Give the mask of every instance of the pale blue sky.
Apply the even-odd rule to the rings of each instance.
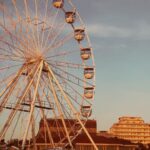
[[[89,31],[93,47],[95,51],[96,71],[97,71],[96,78],[96,83],[97,87],[94,108],[94,116],[98,122],[98,130],[108,130],[114,122],[117,122],[118,117],[126,115],[131,116],[142,116],[145,122],[150,123],[150,116],[149,118],[150,110],[150,52],[150,0],[74,0],[74,4],[75,3]]]
[[[82,17],[85,23],[91,39],[95,55],[96,67],[96,83],[97,87],[95,100],[93,108],[94,112],[93,118],[98,120],[98,130],[108,130],[114,122],[116,122],[119,117],[128,115],[131,116],[141,116],[146,122],[150,123],[150,116],[149,118],[150,111],[149,107],[150,107],[150,51],[150,0],[72,0],[76,6]]]

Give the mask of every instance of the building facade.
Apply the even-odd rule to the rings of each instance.
[[[98,147],[99,150],[136,150],[137,146],[137,145],[132,143],[129,141],[121,139],[110,137],[106,137],[98,135],[97,128],[97,124],[96,120],[87,120],[85,126],[87,130],[91,136],[95,143]],[[82,132],[72,141],[73,147],[74,145],[74,150],[94,150],[94,149],[86,134],[83,132]],[[39,127],[39,131],[36,137],[36,142],[38,149],[39,150],[45,150],[46,147],[49,147],[49,143],[48,139],[45,139],[44,136],[44,130],[45,126],[43,120],[41,120]],[[59,128],[56,128],[57,124],[56,125],[56,120],[52,119],[47,119],[48,124],[51,131],[51,134],[53,138],[55,143],[59,142],[57,141],[59,137],[58,135],[58,131],[61,135],[61,131],[62,133],[64,129],[61,119],[58,119],[57,122],[59,124]],[[65,122],[68,129],[73,125],[76,120],[71,120],[65,119]],[[48,144],[46,146],[46,140]],[[68,122],[69,120],[69,124]],[[70,133],[71,135],[71,132]]]
[[[109,133],[119,138],[129,140],[133,142],[133,143],[137,143],[148,144],[150,143],[150,124],[144,122],[144,120],[140,117],[129,117],[123,116],[125,117],[120,117],[118,123],[114,123],[110,129]]]

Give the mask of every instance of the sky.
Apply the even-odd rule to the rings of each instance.
[[[119,117],[124,116],[136,116],[141,117],[146,121],[144,122],[150,123],[150,108],[150,58],[150,0],[72,0],[76,6],[85,24],[91,40],[94,51],[94,54],[96,66],[96,87],[95,98],[93,108],[93,116],[92,118],[97,120],[98,130],[109,130],[113,123],[117,122]]]
[[[139,116],[143,118],[145,122],[150,123],[150,78],[150,8],[150,0],[73,0],[74,4],[76,5],[79,12],[82,17],[86,26],[91,39],[92,45],[94,50],[96,66],[96,91],[95,100],[93,108],[93,118],[97,120],[98,126],[98,130],[109,130],[113,123],[117,122],[119,117],[124,116]]]

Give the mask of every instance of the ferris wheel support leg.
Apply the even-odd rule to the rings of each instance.
[[[73,146],[69,136],[69,133],[68,133],[66,125],[64,120],[63,113],[63,112],[60,105],[58,98],[53,85],[51,78],[50,73],[48,73],[48,76],[51,88],[54,98],[55,101],[60,115],[62,121],[66,134],[67,138],[69,143],[73,150]]]
[[[13,118],[14,118],[17,111],[17,109],[22,101],[26,95],[29,89],[30,88],[33,81],[33,78],[29,83],[29,85],[28,83],[24,91],[22,96],[21,97],[17,102],[16,106],[15,106],[14,110],[12,110],[5,124],[0,133],[0,140],[2,140],[6,133],[10,125],[13,120]],[[38,66],[33,76],[33,77],[38,73],[36,72],[40,69],[39,68]]]
[[[48,135],[50,142],[51,140],[52,148],[55,148],[55,145],[53,140],[52,135],[49,128],[48,123],[44,114],[43,110],[41,109],[40,108],[41,112],[41,116],[42,116],[44,120],[44,124],[46,125],[46,128],[48,132]],[[41,105],[40,104],[40,106],[41,106]]]
[[[16,79],[17,76],[15,76],[6,86],[6,88],[0,93],[0,97],[4,96],[3,95],[13,83]]]
[[[27,127],[25,131],[24,138],[23,136],[22,149],[26,148],[25,147],[25,144],[28,132],[31,121],[32,115],[34,111],[34,107],[37,94],[37,92],[38,88],[41,75],[43,66],[43,61],[41,61],[39,65],[41,67],[37,70],[39,70],[39,72],[36,85],[34,93],[33,98],[31,105],[30,112],[27,124]]]
[[[41,117],[43,117],[45,125],[46,125],[46,128],[48,132],[49,141],[50,140],[52,144],[52,148],[55,148],[55,146],[52,136],[51,132],[49,128],[48,123],[45,116],[44,111],[44,110],[40,108]],[[39,97],[40,97],[38,93],[37,92],[38,102],[40,106],[42,106],[41,102]]]
[[[2,100],[1,104],[0,105],[0,115],[2,111],[3,110],[3,106],[4,108],[6,104],[9,99],[10,94],[11,95],[17,84],[17,80],[14,84],[12,82],[12,86],[6,94]]]
[[[5,92],[9,89],[9,90],[2,100],[0,104],[0,115],[1,113],[3,109],[3,108],[7,102],[8,100],[8,98],[13,91],[21,74],[24,68],[24,66],[22,66],[22,67],[18,72],[16,76],[9,82],[4,90],[0,93],[0,97],[4,96],[2,95],[6,93]]]
[[[44,91],[43,93],[46,98],[48,102],[50,107],[51,107],[52,102],[50,98],[51,97],[46,96],[46,93]],[[55,118],[56,120],[55,119],[57,126],[59,126],[57,121],[57,118],[56,113],[54,109],[52,109],[53,114],[53,118]],[[58,133],[59,135],[58,136],[60,137],[60,133]],[[50,91],[50,87],[48,87],[49,89]],[[60,144],[56,145],[59,146],[59,145]],[[58,130],[58,129],[57,128],[57,130]]]
[[[98,150],[98,148],[90,135],[82,122],[79,117],[79,115],[76,110],[73,106],[67,95],[66,95],[64,91],[59,83],[59,81],[58,81],[50,67],[50,65],[49,67],[47,63],[47,65],[48,69],[50,73],[50,74],[55,81],[56,84],[64,97],[69,106],[72,110],[75,116],[79,122],[81,124],[82,128],[88,137],[92,144],[95,150]]]
[[[35,137],[35,125],[34,114],[32,114],[31,120],[32,128],[32,132],[33,144],[34,150],[37,150],[36,142]]]
[[[31,131],[32,129],[32,134],[33,144],[34,150],[37,150],[36,142],[35,135],[35,117],[33,113],[32,115],[31,122],[32,126]],[[31,90],[29,90],[29,97],[30,101],[32,96],[31,95]]]

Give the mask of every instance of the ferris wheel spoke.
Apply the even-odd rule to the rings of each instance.
[[[53,71],[58,78],[59,76],[59,79],[63,79],[65,82],[66,84],[66,80],[67,81],[81,88],[84,87],[82,85],[77,82],[77,83],[73,81],[70,79],[66,78],[63,76],[59,74],[54,71]],[[78,81],[79,81],[79,80],[78,79]]]
[[[20,56],[18,55],[19,53],[20,52],[16,53],[18,52],[14,53],[12,48],[12,46],[11,48],[8,44],[9,49],[11,52],[11,54],[15,56]],[[14,47],[15,43],[14,45],[14,41],[11,35],[11,38],[10,36],[12,44]]]
[[[16,106],[15,104],[15,108],[11,109],[11,111],[7,120],[4,126],[3,127],[3,128],[0,132],[0,140],[3,139],[3,138],[5,135],[10,126],[10,124],[13,120],[15,116],[16,115],[13,115],[17,113],[17,109],[20,105],[19,106],[19,101],[18,99]],[[4,108],[5,108],[4,104],[3,107]],[[8,99],[7,98],[7,100],[8,100]]]
[[[92,104],[82,95],[84,94],[79,93],[74,87],[73,89],[73,85],[72,87],[67,81],[66,83],[68,86],[69,87],[77,94],[75,95],[78,95],[81,99],[82,100],[86,101],[90,106]],[[74,98],[67,92],[66,92],[75,102],[79,104],[79,102]],[[81,104],[80,103],[80,105],[81,105]]]
[[[15,81],[15,79],[16,81],[18,76],[19,78],[19,72],[17,76],[16,74],[16,71],[14,71],[14,72],[8,75],[4,75],[6,74],[2,75],[6,77],[2,77],[2,80],[0,80],[1,84],[1,88],[0,89],[2,90],[0,94],[0,99],[6,91],[10,88]]]
[[[29,90],[29,89],[31,86],[33,82],[33,77],[28,84],[26,86],[22,95],[20,99],[18,99],[14,109],[13,108],[4,126],[3,127],[3,128],[0,133],[0,140],[4,138],[3,137],[5,136],[5,134],[10,126],[10,125],[14,118],[17,112],[17,110],[22,102],[24,98]],[[38,66],[33,76],[34,78],[37,73],[39,69],[39,66]]]
[[[39,49],[40,47],[40,42],[39,39],[40,41],[40,36],[41,36],[38,31],[39,31],[38,20],[39,16],[38,18],[38,8],[39,4],[38,4],[37,0],[33,0],[35,1],[35,19],[37,20],[36,23],[36,31],[37,41],[37,45]]]
[[[45,23],[47,19],[50,19],[46,17],[49,17],[47,16],[48,10],[48,0],[46,0],[45,3],[45,12],[43,21],[44,23],[42,27],[42,31],[41,40],[41,49],[43,45],[45,32],[44,33],[45,29],[45,25],[46,27]],[[50,27],[48,28],[51,28],[51,24]]]
[[[24,0],[25,9],[25,13],[27,21],[27,27],[26,27],[28,38],[29,41],[28,41],[30,44],[29,35],[31,35],[31,37],[32,37],[35,48],[36,50],[38,46],[36,40],[35,30],[33,28],[34,25],[35,27],[34,22],[32,25],[32,21],[34,21],[35,19],[32,20],[32,17],[30,11],[31,11],[28,4],[27,0]],[[30,32],[30,30],[32,34],[29,34]]]
[[[1,113],[5,107],[5,106],[7,103],[9,99],[9,98],[17,84],[17,83],[18,82],[14,83],[8,91],[7,93],[1,101],[0,106],[0,115]]]
[[[12,24],[10,25],[14,27],[16,22],[14,21],[11,15],[8,14],[11,14],[7,8],[4,4],[0,4],[0,12],[1,10],[3,15],[2,16],[2,21],[4,26],[6,27],[8,22],[9,22]],[[7,20],[6,18],[7,16]]]
[[[14,38],[20,43],[23,48],[27,48],[25,44],[25,43],[22,42],[18,37],[13,34],[7,29],[2,25],[1,24],[0,22],[0,27],[1,25],[4,29],[5,30],[6,30],[8,35],[12,36]],[[8,45],[12,46],[13,48],[13,45],[5,41],[1,41]],[[24,51],[18,48],[16,49],[21,50],[19,51],[23,52],[24,55]]]
[[[21,14],[20,16],[19,11],[16,4],[16,0],[12,0],[12,3],[15,10],[16,15],[19,21],[21,18]]]
[[[74,63],[67,61],[69,62],[65,61],[61,61],[49,60],[49,64],[52,64],[54,66],[64,67],[68,68],[79,69],[84,69],[85,67],[89,67],[88,66],[81,64]]]
[[[16,33],[22,42],[23,40],[23,43],[26,43],[27,49],[26,51],[30,51],[34,48],[35,50],[34,45],[35,47],[36,43],[32,34],[30,34],[31,30],[30,27],[31,25],[29,24],[31,23],[25,20],[21,21],[23,22],[22,29],[23,27],[23,31],[22,32],[18,32],[18,34],[15,27],[15,35]],[[19,43],[22,48],[22,46],[19,42],[15,41],[17,42],[16,45],[18,45],[19,48]],[[30,43],[30,48],[29,46]]]
[[[6,11],[5,11],[5,15],[7,15],[8,18],[9,18],[9,20],[7,20],[7,22],[10,21],[10,24],[12,24],[11,29],[13,31],[13,28],[15,28],[15,33],[17,35],[17,32],[16,32],[16,25],[17,25],[17,22],[16,22],[13,20],[11,15],[8,15],[8,13],[6,14]],[[1,28],[3,28],[6,34],[7,33],[8,34],[7,28],[9,28],[9,27],[6,27],[6,23],[5,22],[6,22],[4,18],[4,15],[3,15],[3,24],[5,25],[3,27],[1,26]],[[14,46],[17,41],[16,37],[14,40],[13,36],[10,34],[10,32],[9,32],[10,38],[12,43],[13,43]],[[4,14],[4,11],[3,11],[3,14]],[[18,52],[20,53],[17,49]],[[9,11],[8,9],[7,11]],[[12,27],[14,27],[12,28]],[[3,8],[4,9],[4,8]],[[11,14],[11,13],[10,14]]]
[[[35,41],[37,41],[35,36],[34,33],[33,29],[30,29],[33,27],[29,27],[32,25],[30,23],[27,23],[26,27],[27,26],[25,30],[26,30],[26,31],[22,37],[23,38],[22,41],[24,41],[25,44],[26,42],[27,48],[25,51],[26,55],[25,53],[25,56],[28,55],[26,56],[30,55],[34,55],[34,51],[38,49],[37,42]]]
[[[14,36],[14,34],[10,32],[9,30],[3,27],[8,33],[11,37],[13,37],[15,41],[16,40],[17,43],[19,43],[17,45],[20,44],[21,45],[21,47],[23,47],[26,48],[25,44],[24,44],[24,42],[21,42],[21,39],[19,39],[19,37],[18,37],[20,35],[21,38],[21,35],[23,34],[23,24],[22,23],[20,24],[21,27],[20,27],[20,29],[19,31],[18,34],[16,33],[16,36]],[[21,20],[24,20],[22,18],[20,18],[21,16],[19,15],[19,11],[14,0],[12,0],[13,1],[13,5],[14,5],[19,22],[21,22]],[[23,38],[24,36],[22,36]],[[18,35],[18,36],[17,36]],[[23,39],[22,40],[23,40]]]
[[[55,26],[55,22],[59,13],[60,10],[58,8],[57,10],[54,17],[52,21],[50,30],[48,30],[48,34],[46,38],[44,43],[43,43],[42,47],[46,48],[47,44],[50,34],[51,33],[54,28],[55,30],[54,24]]]
[[[40,108],[41,116],[44,120],[46,127],[46,129],[48,133],[48,137],[50,142],[51,142],[52,146],[53,149],[55,146],[52,136],[52,134],[49,128],[47,120],[44,113],[43,109],[42,109],[41,110]],[[41,106],[41,109],[42,107],[42,105],[40,101],[41,100],[38,100],[39,104],[39,106]]]
[[[7,83],[11,82],[16,74],[16,72],[13,73],[12,74],[8,75],[3,78],[1,77],[2,79],[0,80],[1,86],[0,86],[1,88],[0,89],[2,89],[2,87],[7,86]],[[0,94],[0,95],[2,95]],[[0,97],[1,97],[1,96]]]
[[[0,94],[0,99],[6,92],[6,94],[2,100],[1,99],[0,108],[0,115],[2,111],[4,106],[5,106],[8,100],[8,98],[13,91],[16,86],[21,74],[24,69],[24,65],[18,72],[16,76],[8,83],[6,87]]]
[[[63,78],[64,79],[69,81],[75,84],[80,86],[81,87],[82,87],[82,83],[85,83],[90,86],[93,86],[91,83],[80,78],[69,72],[65,71],[61,68],[57,67],[53,65],[51,65],[56,75]],[[68,77],[66,78],[61,75],[62,73],[66,75]],[[76,79],[76,83],[72,81],[75,81]]]
[[[0,68],[0,72],[6,70],[6,69],[10,69],[20,66],[22,64],[18,64],[16,65],[9,65],[8,67],[8,65],[4,67],[2,67]],[[7,78],[8,78],[8,77],[7,76]],[[4,80],[3,79],[3,81],[4,81]]]
[[[41,118],[43,118],[46,126],[46,129],[48,133],[49,141],[51,141],[53,149],[55,147],[54,140],[53,142],[52,134],[49,128],[47,120],[45,114],[44,110],[41,108],[43,107],[41,102],[39,93],[37,91],[37,98],[40,108]],[[36,84],[34,83],[33,82],[34,90],[36,88]],[[42,88],[41,91],[42,89],[42,92],[44,87],[41,87],[40,81],[39,84],[40,85],[39,88]],[[43,97],[45,95],[41,96]],[[44,94],[46,93],[42,93]]]
[[[6,34],[5,36],[5,34],[1,36],[0,39],[1,45],[0,49],[3,50],[4,50],[4,47],[3,49],[2,46],[3,45],[5,42],[4,43],[5,38]],[[6,45],[10,48],[6,49],[5,50],[5,52],[12,53],[12,50],[9,45]],[[3,44],[2,44],[2,43],[3,43]]]
[[[76,98],[80,97],[82,102],[83,100],[87,102],[87,104],[91,105],[91,103],[85,99],[86,98],[82,95],[84,94],[81,94],[74,89],[69,83],[65,82],[65,83],[69,88],[70,86],[71,92],[69,90],[69,92],[64,88],[66,87],[62,87],[66,95],[68,95],[68,96],[73,103],[79,106],[81,106],[81,102]]]
[[[20,98],[22,99],[18,100],[17,104],[15,106],[12,110],[10,116],[9,114],[9,118],[6,123],[4,127],[4,132],[3,134],[2,132],[2,136],[4,136],[6,131],[7,131],[10,125],[10,124],[12,121],[16,113],[16,110],[20,110],[17,108],[19,107],[21,102],[24,98],[29,87],[30,85],[31,87],[31,84],[32,80],[26,87],[24,91],[26,91],[22,94],[25,94]],[[3,130],[1,131],[3,132]],[[37,72],[37,71],[36,70],[36,72]],[[10,120],[9,121],[9,119],[10,119]]]
[[[60,141],[62,140],[62,136],[60,134],[60,130],[61,128],[61,133],[63,133],[63,137],[66,137],[66,133],[65,135],[63,128],[62,130],[61,125],[59,125],[59,122],[58,122],[56,113],[54,108],[53,107],[52,111],[54,115],[54,118],[56,123],[56,127],[55,131],[57,131],[57,134]],[[45,91],[44,94],[46,97],[50,105],[51,108],[51,105],[52,101],[50,99],[51,95],[50,94],[49,96],[50,92],[48,92],[48,96],[47,97]],[[52,92],[49,84],[48,85],[48,81],[45,81],[43,78],[43,81],[49,90],[50,91]],[[59,143],[60,143],[60,142],[59,141]],[[59,144],[58,143],[58,145],[59,145]]]
[[[64,81],[62,82],[66,82],[64,83],[69,87],[71,87],[69,88],[73,91],[71,92],[67,92],[67,90],[66,90],[64,86],[64,88],[62,87],[65,93],[65,94],[69,96],[70,100],[72,100],[72,102],[76,103],[79,107],[81,105],[79,100],[76,99],[77,95],[78,96],[82,99],[80,100],[84,100],[88,103],[87,104],[91,105],[91,103],[87,100],[85,98],[82,93],[81,95],[74,87],[73,89],[73,86],[68,83],[62,79],[60,79]],[[76,97],[74,97],[69,93],[74,93]]]
[[[1,50],[4,50],[6,51],[5,52],[10,53],[13,55],[18,56],[19,53],[20,54],[24,54],[22,53],[23,51],[23,50],[11,43],[7,41],[1,40],[0,41],[0,42],[9,47],[9,49],[4,48],[0,47]],[[14,50],[15,49],[15,51],[11,51]],[[2,51],[3,53],[4,51]],[[18,54],[17,53],[18,51]]]
[[[49,51],[49,49],[52,49],[52,47],[54,47],[55,50],[55,47],[57,48],[57,46],[60,47],[61,45],[63,45],[63,42],[58,43],[58,45],[56,46],[56,44],[55,47],[53,46],[55,43],[57,39],[61,34],[62,33],[65,27],[66,23],[64,23],[53,37],[52,41],[50,43],[47,47],[46,46],[44,51],[43,54],[47,53]],[[66,40],[70,40],[71,39],[69,36],[66,38]],[[66,41],[64,40],[64,41]]]
[[[13,57],[17,59],[18,58],[24,58],[13,53],[7,52],[9,51],[5,48],[1,48],[0,46],[0,56],[3,56]],[[5,51],[5,52],[4,53],[4,51]],[[2,58],[3,57],[1,57],[1,58]]]
[[[20,57],[9,55],[3,55],[5,54],[1,55],[0,53],[0,58],[2,61],[3,62],[5,61],[3,60],[8,61],[9,60],[10,61],[14,61],[18,62],[18,61],[22,61],[24,59],[21,60]]]
[[[48,107],[51,108],[49,109],[53,111],[54,109],[54,104],[51,98],[50,97],[52,96],[48,95],[51,93],[47,92],[47,95],[44,89],[42,91],[43,93],[43,97],[45,97],[47,101],[45,102],[48,102]],[[47,84],[47,82],[43,79],[42,78],[42,82],[44,82],[47,89],[48,87],[49,91],[50,89]],[[55,115],[57,114],[54,112],[53,113],[54,116],[52,117],[57,117]]]
[[[48,61],[52,59],[50,58],[61,57],[70,55],[74,53],[77,53],[77,50],[73,50],[71,51],[63,52],[55,54],[56,55],[47,56],[46,59]]]
[[[57,94],[56,93],[52,82],[51,79],[50,75],[52,74],[48,74],[48,76],[51,88],[54,98],[54,99],[56,103],[56,105],[58,109],[60,115],[61,121],[62,119],[62,123],[63,125],[65,130],[66,136],[71,147],[73,148],[70,138],[69,134],[68,133],[65,121],[64,122],[63,112],[61,108],[61,106],[58,100]]]
[[[79,122],[83,130],[86,134],[93,145],[96,150],[98,150],[97,146],[96,145],[88,132],[81,120],[80,121],[79,113],[77,113],[77,111],[73,105],[72,104],[67,95],[66,95],[58,81],[50,67],[48,67],[49,71],[51,75],[55,81],[59,89],[64,97],[64,99],[68,104],[68,105],[73,112],[73,113],[75,117]]]
[[[59,48],[65,44],[67,41],[68,43],[70,39],[71,40],[73,38],[74,34],[72,33],[69,34],[58,41],[54,41],[53,44],[52,44],[44,51],[46,52],[50,51],[54,51],[54,50]]]
[[[15,32],[18,36],[23,37],[25,36],[23,31],[24,29],[24,23],[27,23],[24,21],[27,21],[23,18],[22,17],[17,6],[16,1],[17,0],[12,0],[13,6],[15,10],[16,14],[18,21],[17,19],[16,25],[16,27],[18,23],[19,28],[17,31],[15,27]],[[29,16],[26,16],[26,20],[27,18]],[[25,28],[28,29],[28,26]]]
[[[20,13],[16,3],[16,0],[12,0],[12,2],[17,18],[17,23],[15,25],[15,31],[16,35],[22,37],[23,35],[23,24],[21,20],[23,20],[23,19]],[[16,42],[17,45],[20,44],[20,42],[19,44],[17,39]],[[18,27],[18,31],[17,33],[16,26]],[[11,16],[11,15],[10,14],[10,16]]]

